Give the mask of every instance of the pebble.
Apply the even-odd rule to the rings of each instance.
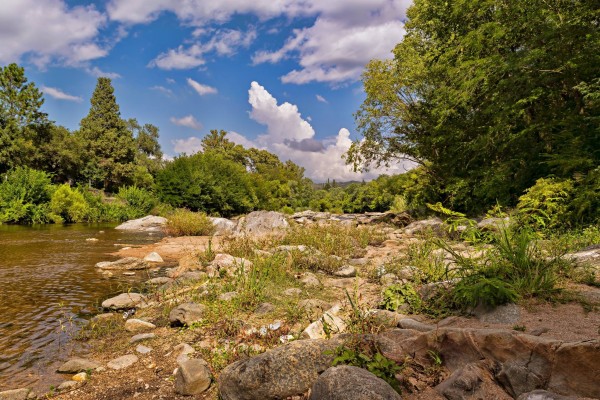
[[[119,370],[124,369],[134,364],[139,360],[138,357],[132,354],[122,356],[110,361],[107,363],[107,367],[115,370]]]
[[[146,334],[141,334],[135,335],[130,339],[130,343],[134,343],[155,338],[157,336],[153,333],[144,333]]]
[[[147,354],[151,352],[152,350],[152,348],[139,344],[136,348],[136,352],[140,353],[141,354]]]

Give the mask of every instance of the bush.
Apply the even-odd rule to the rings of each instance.
[[[89,207],[82,193],[76,190],[71,189],[68,184],[63,184],[56,189],[51,198],[50,203],[50,208],[54,222],[67,222],[67,223],[88,221]]]
[[[150,191],[134,186],[125,186],[120,188],[117,197],[125,202],[130,209],[129,212],[129,219],[142,217],[148,215],[151,210],[157,205],[158,201]]]
[[[0,183],[0,222],[17,223],[26,224],[47,222],[49,218],[47,210],[43,205],[49,201],[52,188],[49,175],[44,172],[27,168],[19,167],[7,174],[4,181]]]
[[[518,213],[517,218],[522,224],[535,230],[557,230],[567,228],[570,224],[571,218],[569,206],[573,193],[573,182],[570,180],[559,180],[552,178],[541,178],[520,197],[517,206]]]
[[[168,220],[164,231],[169,235],[176,236],[199,236],[212,235],[215,229],[211,221],[205,213],[199,212],[195,212],[185,209],[178,209],[168,216]]]

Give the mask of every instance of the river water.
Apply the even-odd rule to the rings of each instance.
[[[148,233],[119,231],[113,229],[114,225],[101,225],[74,224],[65,226],[61,225],[23,226],[0,225],[0,391],[28,386],[39,391],[47,391],[49,387],[66,380],[53,372],[59,364],[71,356],[85,354],[84,345],[71,339],[81,325],[98,311],[98,306],[102,300],[145,278],[140,272],[134,277],[119,276],[115,279],[104,278],[94,267],[97,262],[117,259],[108,254],[127,244],[139,244],[156,242],[160,237]],[[91,238],[99,239],[95,241],[85,240]]]

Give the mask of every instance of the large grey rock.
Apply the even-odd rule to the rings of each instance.
[[[23,389],[16,389],[4,391],[0,392],[0,400],[25,400],[27,399],[30,392],[30,389],[26,388],[21,388]]]
[[[251,400],[280,399],[303,394],[309,390],[322,372],[329,368],[334,358],[333,350],[342,343],[338,340],[303,340],[291,342],[251,358],[238,361],[226,367],[219,376],[219,390],[223,400]]]
[[[215,257],[211,264],[211,265],[216,267],[220,270],[225,270],[229,276],[234,276],[241,267],[244,271],[248,271],[252,267],[253,263],[246,259],[232,256],[228,254],[219,253]]]
[[[510,221],[508,217],[504,218],[486,218],[480,221],[477,226],[480,230],[487,231],[499,231],[508,228]]]
[[[410,329],[419,331],[423,332],[427,332],[436,329],[435,325],[426,324],[415,320],[410,318],[404,318],[399,320],[398,325],[400,328],[405,329]]]
[[[464,366],[486,360],[491,363],[489,369],[494,375],[494,381],[500,384],[505,392],[514,398],[537,389],[544,389],[561,395],[600,398],[600,370],[598,362],[600,358],[600,339],[594,339],[577,342],[564,342],[515,332],[511,330],[477,329],[441,328],[422,333],[411,330],[390,330],[377,335],[378,347],[384,356],[401,363],[407,356],[411,356],[416,362],[428,363],[431,359],[428,349],[436,349],[443,362],[443,366],[451,373],[462,369],[465,374]]]
[[[237,223],[231,220],[224,218],[209,217],[215,229],[214,236],[225,236],[233,234],[234,231],[237,225]]]
[[[569,396],[564,396],[544,390],[537,389],[539,390],[534,390],[530,392],[520,395],[517,400],[577,400],[577,397]]]
[[[133,319],[128,319],[125,323],[125,329],[129,332],[142,332],[152,330],[156,328],[156,325],[153,324],[149,322],[138,319],[135,319],[131,318]]]
[[[442,220],[438,218],[431,218],[431,219],[416,221],[411,223],[404,228],[404,232],[409,235],[414,235],[418,234],[431,233],[438,235],[444,235],[444,224]]]
[[[341,365],[328,369],[317,379],[312,388],[309,400],[401,400],[401,397],[387,382],[364,369],[353,366]]]
[[[488,360],[481,360],[476,362],[470,363],[455,371],[444,381],[434,388],[439,393],[446,399],[452,400],[467,399],[482,399],[511,400],[512,398],[498,386],[494,380],[493,371],[495,367],[495,362]]]
[[[486,323],[505,324],[516,324],[520,319],[520,310],[519,306],[513,303],[511,303],[495,307],[491,307],[483,305],[478,306],[473,310],[473,314],[482,322]]]
[[[116,310],[130,308],[135,308],[142,307],[146,304],[147,298],[142,294],[130,292],[132,293],[123,293],[115,297],[106,300],[101,303],[103,308]]]
[[[272,211],[254,211],[239,220],[233,235],[240,236],[249,235],[256,237],[271,235],[288,228],[289,224],[284,214]]]
[[[166,224],[168,219],[162,217],[150,215],[139,219],[130,220],[123,223],[116,227],[115,229],[120,230],[132,230],[145,231],[152,232],[161,231]]]
[[[169,320],[171,324],[175,326],[189,326],[196,322],[199,322],[203,319],[206,312],[206,305],[190,302],[188,303],[184,303],[179,305],[172,310],[169,315]]]
[[[57,372],[62,373],[69,373],[73,374],[90,370],[94,370],[102,365],[97,362],[92,360],[76,357],[70,359],[60,366],[57,370]]]
[[[355,267],[351,265],[346,265],[341,268],[335,272],[334,273],[335,276],[344,278],[351,277],[355,277],[357,272]]]
[[[175,391],[180,394],[185,395],[195,395],[205,392],[210,386],[212,377],[205,361],[198,359],[192,359],[181,362],[175,376]]]
[[[121,270],[125,271],[146,269],[150,266],[143,260],[139,258],[135,257],[126,257],[113,262],[106,261],[102,262],[99,262],[94,266],[102,270]]]
[[[130,354],[129,354],[117,358],[112,360],[107,363],[107,367],[111,369],[118,370],[124,369],[136,363],[139,359],[136,355]]]

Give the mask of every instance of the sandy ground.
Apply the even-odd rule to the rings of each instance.
[[[141,361],[123,371],[106,370],[94,374],[93,379],[87,382],[85,386],[72,392],[59,394],[52,398],[73,400],[166,399],[218,399],[217,385],[213,384],[208,392],[195,396],[180,396],[175,393],[173,382],[173,371],[177,366],[172,350],[173,342],[197,343],[203,339],[188,331],[179,331],[165,326],[155,330],[157,338],[147,345],[153,348],[152,352],[146,355],[138,355]],[[573,302],[562,304],[553,304],[530,301],[520,305],[520,317],[518,322],[509,324],[486,324],[473,317],[450,317],[440,321],[429,320],[416,316],[424,322],[437,323],[441,326],[463,328],[477,328],[524,329],[525,333],[535,334],[563,341],[576,341],[600,338],[600,288],[578,285],[569,288],[570,291],[583,293],[587,303]],[[200,251],[207,246],[209,237],[168,237],[155,244],[119,250],[115,255],[122,257],[129,256],[142,257],[155,250],[168,262],[173,262],[184,255]],[[128,345],[127,338],[132,335],[119,335],[111,343],[101,342],[93,354],[94,358],[103,363],[123,354],[135,353],[135,345]],[[397,240],[385,241],[382,246],[368,248],[367,257],[377,261],[396,254],[405,246],[400,246]],[[381,292],[381,287],[362,278],[359,290],[368,299],[374,299]],[[418,395],[407,398],[423,400],[427,398],[440,399],[438,395],[431,390],[427,390]],[[218,239],[212,239],[212,245],[218,250]],[[339,296],[344,296],[345,292],[338,290]]]

